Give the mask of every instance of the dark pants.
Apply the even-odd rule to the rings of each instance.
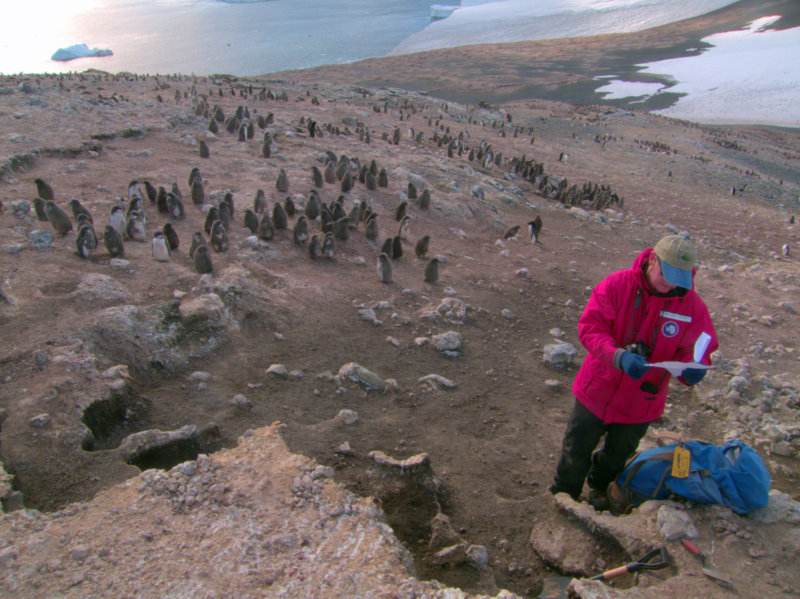
[[[551,487],[551,492],[566,492],[577,500],[581,494],[585,479],[591,489],[605,492],[607,487],[624,468],[627,458],[635,452],[641,439],[647,431],[649,423],[605,423],[576,399],[563,440],[561,456],[558,463],[554,483]],[[594,451],[604,434],[607,436],[601,449]]]

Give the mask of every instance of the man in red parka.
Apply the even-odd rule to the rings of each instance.
[[[650,423],[663,414],[671,373],[660,367],[649,365],[665,361],[693,362],[695,344],[704,332],[710,339],[698,362],[710,365],[710,355],[719,345],[706,305],[692,287],[697,252],[691,241],[679,235],[669,235],[638,255],[630,269],[614,272],[601,281],[593,291],[578,324],[579,339],[588,352],[572,386],[576,400],[566,431],[551,493],[565,492],[578,500],[586,480],[590,488],[589,502],[598,509],[608,509],[607,487],[623,469],[628,457],[635,452]],[[698,383],[705,374],[705,369],[686,367],[678,379],[689,386]],[[605,442],[599,450],[594,450],[605,433]]]

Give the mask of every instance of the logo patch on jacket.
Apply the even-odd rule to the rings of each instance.
[[[668,321],[663,324],[661,329],[662,333],[665,337],[670,338],[675,337],[679,331],[679,327],[677,323],[673,321]]]

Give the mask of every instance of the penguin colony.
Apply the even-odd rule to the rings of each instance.
[[[74,232],[76,254],[85,259],[124,258],[129,242],[149,243],[154,260],[166,263],[180,253],[180,235],[191,237],[189,260],[199,274],[213,272],[212,255],[225,253],[244,233],[264,242],[280,243],[290,230],[291,243],[304,249],[311,260],[334,259],[337,250],[359,233],[375,251],[379,266],[379,279],[386,283],[393,281],[391,263],[404,258],[404,244],[412,245],[417,260],[426,261],[431,236],[427,234],[413,240],[412,226],[417,212],[431,209],[431,190],[410,181],[392,210],[396,224],[385,214],[381,217],[370,193],[389,186],[389,173],[373,159],[365,161],[319,147],[319,163],[309,165],[307,179],[285,168],[276,171],[273,191],[268,181],[253,194],[252,207],[235,209],[233,192],[208,194],[209,181],[196,165],[190,169],[185,196],[176,180],[162,185],[143,177],[129,182],[125,196],[111,202],[98,237],[92,212],[79,199],[72,199],[62,208],[53,187],[41,177],[34,180],[36,195],[33,204],[37,219],[49,222],[57,236],[64,237]],[[229,133],[245,144],[260,134],[259,153],[268,160],[279,149],[280,141],[269,127],[275,122],[275,114],[251,114],[249,106],[239,105],[233,114],[226,115],[222,106],[214,103],[214,96],[237,96],[255,101],[288,101],[288,95],[239,85],[226,91],[222,86],[203,95],[194,84],[191,91],[196,116],[207,119],[210,139],[199,141],[199,157],[215,162],[210,148],[215,136]],[[434,134],[425,141],[447,148],[448,156],[465,156],[487,168],[504,164],[502,156],[484,141],[471,146],[466,135],[451,136],[449,127],[429,118]],[[314,140],[353,132],[303,116],[295,125],[295,134]],[[524,157],[504,160],[507,167],[531,180],[544,175],[541,165]],[[428,260],[421,277],[426,283],[436,284],[443,256]],[[187,205],[202,213],[202,231],[192,231],[187,224]],[[527,224],[532,243],[537,242],[541,227],[541,216]],[[371,142],[371,132],[360,122],[355,131],[365,145]],[[400,128],[395,127],[391,136],[384,134],[384,142],[401,144]],[[406,100],[399,113],[415,113],[418,108]],[[409,131],[414,142],[423,143],[424,133]],[[520,226],[513,226],[503,235],[506,239],[516,236]],[[174,99],[179,103],[190,96],[177,90]],[[243,193],[236,192],[239,205],[248,203]],[[381,232],[394,229],[397,233],[381,239]],[[569,193],[563,181],[559,182],[559,192]],[[101,242],[106,251],[105,257],[98,252]],[[73,76],[61,75],[62,81]]]

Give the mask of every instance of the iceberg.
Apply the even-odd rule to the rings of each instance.
[[[430,19],[443,19],[448,17],[460,6],[454,5],[448,5],[434,4],[430,6]]]
[[[51,60],[64,61],[72,60],[77,58],[99,56],[97,57],[112,55],[113,53],[110,49],[90,48],[84,42],[83,44],[75,44],[65,48],[60,48],[51,56]]]

